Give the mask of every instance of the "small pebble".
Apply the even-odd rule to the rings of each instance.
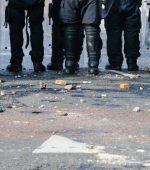
[[[132,110],[135,112],[140,112],[141,111],[139,107],[136,107]]]

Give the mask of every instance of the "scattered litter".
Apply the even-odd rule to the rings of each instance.
[[[43,105],[39,106],[39,109],[46,107],[44,106],[46,105]]]
[[[58,114],[61,116],[68,116],[70,114],[66,113],[62,113],[62,112]]]
[[[76,89],[76,86],[71,84],[69,85],[64,86],[64,89],[67,90],[71,90]]]
[[[94,149],[94,145],[88,145],[87,148],[90,149]]]
[[[67,116],[70,115],[66,112],[62,112],[61,110],[56,110],[57,113],[61,116]]]
[[[84,81],[81,83],[86,84],[91,84],[93,82],[89,81]]]
[[[121,75],[122,76],[132,79],[136,79],[140,77],[140,75],[137,75],[125,73],[121,72],[122,71],[109,70],[109,72],[110,72]]]
[[[17,108],[17,106],[16,105],[12,105],[12,108]]]
[[[118,86],[122,89],[129,89],[130,85],[128,84],[121,84]]]
[[[67,81],[63,80],[56,80],[55,83],[57,85],[67,85]]]
[[[0,94],[2,96],[6,95],[5,94],[5,91],[1,91]]]
[[[107,97],[107,94],[101,94],[101,97]]]
[[[1,79],[0,82],[0,83],[4,83],[6,81]]]
[[[135,112],[140,112],[140,110],[141,112],[140,107],[136,107],[132,110]]]
[[[140,87],[140,90],[143,91],[145,89],[142,87]]]
[[[17,93],[15,91],[11,91],[11,94],[14,95]]]
[[[82,103],[83,103],[87,102],[83,99],[80,99],[81,104]]]
[[[146,151],[142,149],[138,149],[137,151],[136,149],[136,152],[143,153]]]
[[[46,89],[47,85],[45,82],[40,82],[40,87],[42,90]]]

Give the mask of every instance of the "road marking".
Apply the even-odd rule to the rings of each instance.
[[[87,153],[91,154],[96,153],[102,153],[105,148],[104,146],[95,146],[84,143],[77,142],[65,137],[60,136],[56,135],[54,135],[52,136],[40,146],[31,153],[37,154],[42,153]]]

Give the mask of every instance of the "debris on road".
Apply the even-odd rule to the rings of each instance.
[[[67,90],[71,90],[76,89],[76,85],[71,84],[69,85],[64,86],[64,89]]]
[[[1,79],[0,78],[0,83],[4,83],[6,81]]]
[[[130,85],[128,84],[121,84],[119,85],[120,89],[129,89],[130,87]]]
[[[140,112],[141,111],[140,107],[135,107],[133,110],[133,112]]]
[[[47,85],[45,82],[40,82],[40,87],[42,90],[46,89]]]
[[[5,96],[5,91],[1,91],[0,94],[1,96]]]
[[[80,99],[81,104],[82,103],[85,103],[87,101],[83,99]]]
[[[68,116],[70,114],[66,112],[62,112],[61,110],[58,110],[55,112],[59,114],[59,116]]]
[[[84,81],[81,83],[86,84],[91,84],[93,82],[89,81]]]
[[[109,70],[110,72],[121,75],[122,76],[132,79],[136,79],[140,77],[140,75],[136,75],[127,73],[120,72],[122,71]]]
[[[101,98],[102,96],[103,98],[108,96],[106,95],[108,94],[101,94]]]
[[[55,80],[55,84],[58,85],[63,85],[61,86],[66,85],[67,85],[67,81],[63,80]]]

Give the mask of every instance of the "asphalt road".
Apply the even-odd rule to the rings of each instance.
[[[11,75],[5,71],[1,70],[0,74],[0,79],[6,81],[0,84],[1,88],[0,104],[2,112],[0,114],[0,169],[7,170],[74,170],[129,169],[150,169],[150,79],[150,74],[142,71],[138,72],[139,78],[131,80],[122,76],[104,71],[96,77],[87,75],[87,69],[81,69],[79,73],[73,77],[63,75],[62,73],[48,72],[41,74],[35,74],[30,70],[18,75]],[[64,86],[55,85],[55,79],[63,79],[69,84],[73,85],[74,89],[65,91]],[[119,85],[126,82],[131,87],[128,89],[120,89]],[[46,83],[46,89],[40,89],[40,82]],[[51,140],[44,146],[43,151],[41,146],[47,139]],[[137,111],[133,111],[134,107],[139,107]],[[82,144],[86,144],[88,148],[83,148]],[[96,146],[100,146],[100,150],[96,150]],[[54,139],[57,135],[60,139]],[[62,141],[61,137],[66,137]],[[76,149],[80,150],[76,154]],[[84,150],[88,150],[87,154]],[[33,152],[38,149],[38,152]],[[73,142],[78,142],[77,144]]]

